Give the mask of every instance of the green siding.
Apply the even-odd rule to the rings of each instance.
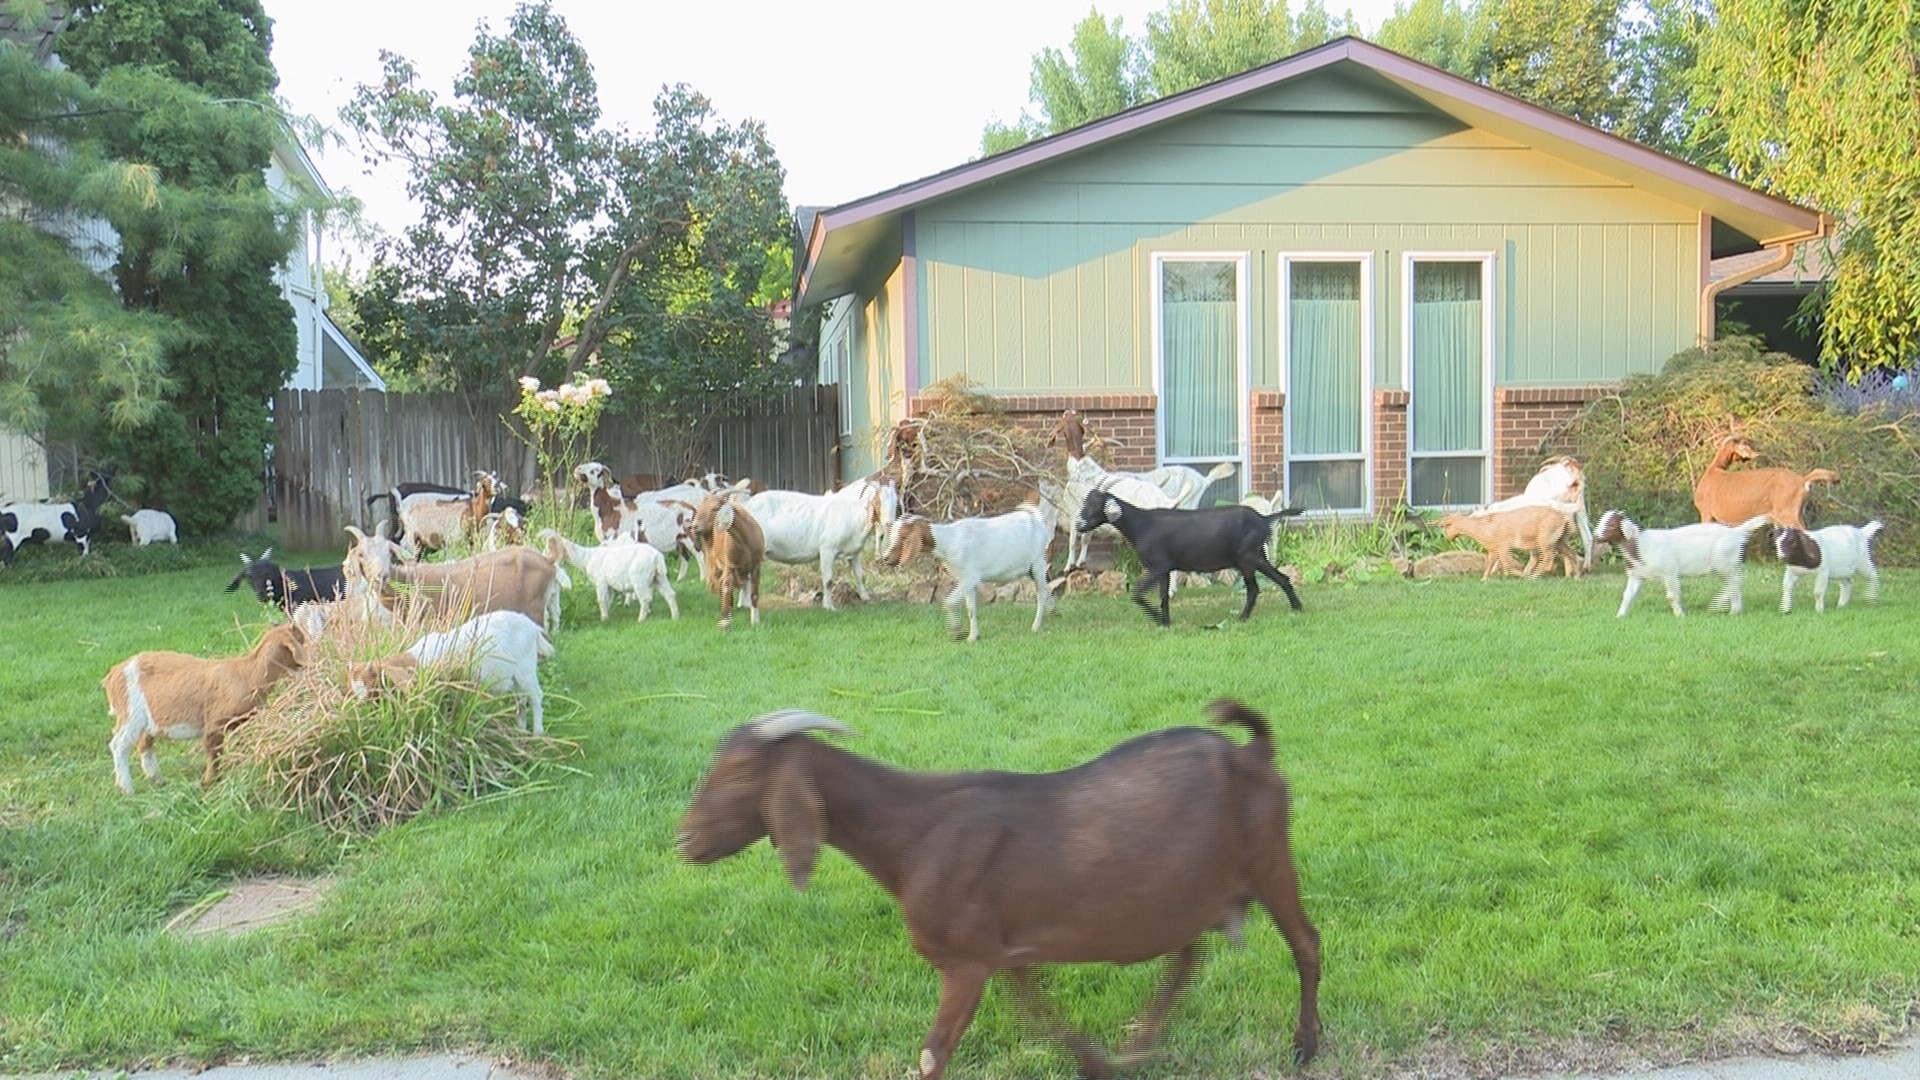
[[[882,433],[905,416],[904,359],[905,355],[904,278],[898,266],[873,296],[845,298],[838,302],[822,329],[823,348],[844,332],[850,334],[852,371],[849,384],[840,388],[850,398],[852,434],[842,442],[841,475],[844,481],[876,472],[883,460],[879,447]]]
[[[1001,391],[1144,390],[1152,387],[1149,296],[1151,255],[1157,251],[1250,252],[1255,386],[1278,387],[1277,259],[1285,252],[1373,252],[1375,382],[1399,386],[1404,252],[1492,251],[1496,261],[1496,378],[1501,385],[1585,383],[1651,370],[1694,340],[1698,268],[1698,213],[1538,151],[1464,126],[1369,77],[1330,72],[1088,152],[1023,177],[962,194],[915,211],[922,308],[921,385],[964,371],[984,386]]]

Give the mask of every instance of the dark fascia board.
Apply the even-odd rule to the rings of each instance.
[[[802,303],[813,302],[805,293],[827,232],[877,216],[898,213],[1158,125],[1344,61],[1357,63],[1404,85],[1502,115],[1527,126],[1782,222],[1789,229],[1810,237],[1826,232],[1823,215],[1639,144],[1349,35],[1247,72],[1159,99],[985,159],[969,163],[822,211],[815,219],[800,280]]]

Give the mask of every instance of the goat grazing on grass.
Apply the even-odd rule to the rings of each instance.
[[[517,545],[442,564],[395,562],[400,547],[380,536],[368,537],[354,526],[345,527],[353,540],[342,566],[348,594],[365,597],[369,612],[377,606],[393,607],[400,599],[402,589],[442,622],[498,610],[516,610],[553,630],[559,625],[559,592],[566,579],[563,570],[539,552]]]
[[[544,735],[542,690],[538,676],[538,660],[554,655],[552,642],[541,626],[518,611],[502,610],[476,616],[449,632],[429,632],[405,651],[364,664],[348,664],[347,687],[362,701],[387,688],[410,687],[419,666],[446,663],[471,666],[477,684],[487,691],[514,695],[519,698],[520,728],[526,730],[530,712],[532,732]]]
[[[1750,461],[1758,457],[1757,451],[1745,437],[1730,437],[1720,444],[1713,459],[1696,484],[1693,497],[1701,521],[1731,525],[1761,514],[1767,516],[1775,525],[1804,530],[1803,504],[1814,482],[1838,482],[1838,473],[1821,467],[1802,474],[1783,468],[1757,468],[1734,472],[1728,469],[1733,460]]]
[[[1572,525],[1570,516],[1553,505],[1532,504],[1488,514],[1448,514],[1437,521],[1449,540],[1465,534],[1487,550],[1483,581],[1491,577],[1495,569],[1531,579],[1550,569],[1556,556],[1561,559],[1566,576],[1574,577],[1579,563],[1565,538]],[[1524,571],[1512,563],[1511,552],[1514,548],[1529,551],[1530,557]]]
[[[237,657],[208,659],[167,651],[145,651],[116,664],[101,681],[116,727],[109,746],[119,788],[128,795],[133,793],[130,763],[132,752],[139,750],[144,774],[156,787],[162,784],[153,747],[156,738],[201,739],[207,759],[202,783],[212,784],[225,736],[262,706],[275,684],[304,664],[307,641],[300,625],[290,622],[269,627],[249,653]]]
[[[977,596],[981,582],[1008,582],[1030,577],[1036,586],[1036,613],[1032,629],[1039,631],[1049,601],[1047,549],[1055,528],[1039,505],[1029,504],[1001,516],[967,518],[948,523],[934,523],[922,516],[910,513],[897,519],[889,531],[884,561],[894,567],[910,561],[926,549],[945,565],[957,582],[943,602],[951,633],[959,636],[959,605],[964,601],[969,641],[978,641]]]
[[[898,496],[892,484],[875,477],[864,477],[837,491],[819,495],[783,490],[770,490],[749,496],[745,504],[764,533],[767,559],[787,564],[816,563],[820,572],[823,609],[835,610],[832,590],[834,566],[839,559],[851,556],[857,593],[864,602],[872,599],[864,580],[863,555],[866,544],[877,535],[884,536],[899,512]]]
[[[91,473],[81,499],[68,502],[0,502],[0,565],[10,565],[19,548],[29,543],[60,541],[74,543],[82,558],[90,553],[91,538],[101,525],[100,509],[110,494],[108,486],[114,470]]]
[[[611,593],[618,592],[640,605],[638,621],[645,622],[649,613],[655,591],[666,601],[672,619],[678,619],[677,596],[668,578],[665,559],[661,552],[649,544],[628,539],[618,539],[592,548],[575,543],[549,528],[541,531],[540,538],[548,557],[556,563],[570,562],[579,567],[594,584],[602,622],[609,620]]]
[[[1247,595],[1240,619],[1249,619],[1259,595],[1258,574],[1264,574],[1285,592],[1294,611],[1303,608],[1291,582],[1269,559],[1266,548],[1274,527],[1282,518],[1302,512],[1294,507],[1266,515],[1242,505],[1187,510],[1139,508],[1104,490],[1089,491],[1076,519],[1080,531],[1088,532],[1103,523],[1115,526],[1133,546],[1145,572],[1131,590],[1132,599],[1160,626],[1171,626],[1169,580],[1174,571],[1204,573],[1226,569],[1240,571]],[[1158,586],[1161,607],[1156,612],[1145,597],[1147,590]]]
[[[164,511],[149,508],[137,510],[125,519],[130,535],[131,542],[136,546],[147,546],[154,543],[167,543],[178,544],[177,524],[172,516]]]
[[[1617,509],[1604,513],[1595,535],[1596,542],[1616,545],[1626,560],[1628,579],[1617,617],[1624,617],[1645,580],[1662,581],[1675,616],[1684,616],[1678,589],[1681,577],[1718,574],[1724,583],[1712,606],[1726,607],[1735,615],[1742,611],[1742,579],[1744,550],[1749,537],[1767,522],[1766,514],[1757,515],[1736,526],[1706,523],[1667,529],[1642,529]]]
[[[1529,481],[1522,493],[1474,510],[1471,516],[1477,517],[1500,513],[1526,506],[1547,506],[1568,515],[1577,527],[1583,546],[1581,565],[1584,570],[1591,570],[1595,544],[1588,509],[1582,468],[1574,458],[1562,456],[1547,460]]]
[[[841,849],[897,900],[916,950],[941,975],[940,1005],[919,1059],[922,1080],[942,1077],[993,973],[1007,971],[1022,1005],[1075,1054],[1082,1076],[1110,1076],[1107,1058],[1090,1040],[1059,1022],[1033,978],[1033,966],[1052,963],[1133,963],[1170,956],[1162,982],[1119,1064],[1131,1064],[1151,1051],[1200,957],[1203,934],[1218,929],[1238,943],[1248,906],[1257,900],[1270,914],[1291,948],[1301,986],[1294,1055],[1301,1064],[1314,1057],[1321,1029],[1317,1003],[1322,948],[1303,906],[1290,842],[1288,781],[1273,765],[1273,735],[1265,718],[1233,700],[1210,704],[1216,722],[1247,728],[1253,736],[1243,747],[1214,732],[1186,726],[1139,736],[1078,767],[1048,774],[902,772],[800,734],[811,729],[848,733],[836,720],[797,710],[771,714],[728,733],[678,828],[677,847],[684,858],[703,865],[734,854],[764,836],[770,838],[794,887],[806,888],[823,842]]]
[[[239,555],[243,568],[229,583],[225,591],[234,592],[244,580],[249,583],[261,603],[280,607],[289,611],[302,603],[329,602],[341,599],[346,595],[346,584],[342,566],[313,567],[299,570],[284,570],[270,558],[273,550],[270,546],[257,558],[250,558],[243,550]]]
[[[1872,559],[1871,541],[1883,528],[1883,523],[1875,519],[1864,526],[1838,525],[1810,531],[1791,528],[1778,529],[1775,533],[1775,548],[1784,566],[1781,613],[1791,612],[1794,588],[1798,579],[1810,573],[1815,576],[1814,595],[1817,612],[1824,612],[1825,598],[1830,581],[1837,578],[1840,584],[1838,605],[1843,608],[1849,604],[1854,576],[1866,578],[1866,597],[1869,602],[1877,602],[1880,575]]]
[[[705,557],[703,569],[708,588],[719,596],[721,605],[720,629],[729,630],[736,597],[749,608],[751,622],[757,625],[761,570],[765,555],[765,541],[761,527],[746,508],[736,505],[730,493],[709,493],[698,505],[690,526],[690,535]]]

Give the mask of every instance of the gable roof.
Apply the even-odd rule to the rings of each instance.
[[[798,302],[804,305],[847,292],[874,243],[898,233],[901,216],[917,207],[975,187],[1012,176],[1335,65],[1355,63],[1439,111],[1479,129],[1525,142],[1556,156],[1709,214],[1713,220],[1713,255],[1730,255],[1822,233],[1825,219],[1817,212],[1769,195],[1679,159],[1350,35],[1258,68],[1132,108],[991,157],[972,162],[822,211],[813,221],[799,278]]]

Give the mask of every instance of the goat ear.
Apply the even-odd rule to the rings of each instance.
[[[730,531],[734,516],[733,504],[729,501],[723,503],[716,511],[714,517],[714,528],[716,532]]]
[[[815,867],[820,846],[825,838],[824,806],[799,754],[788,752],[776,766],[762,808],[771,841],[776,848],[792,884],[798,890],[805,890]]]

